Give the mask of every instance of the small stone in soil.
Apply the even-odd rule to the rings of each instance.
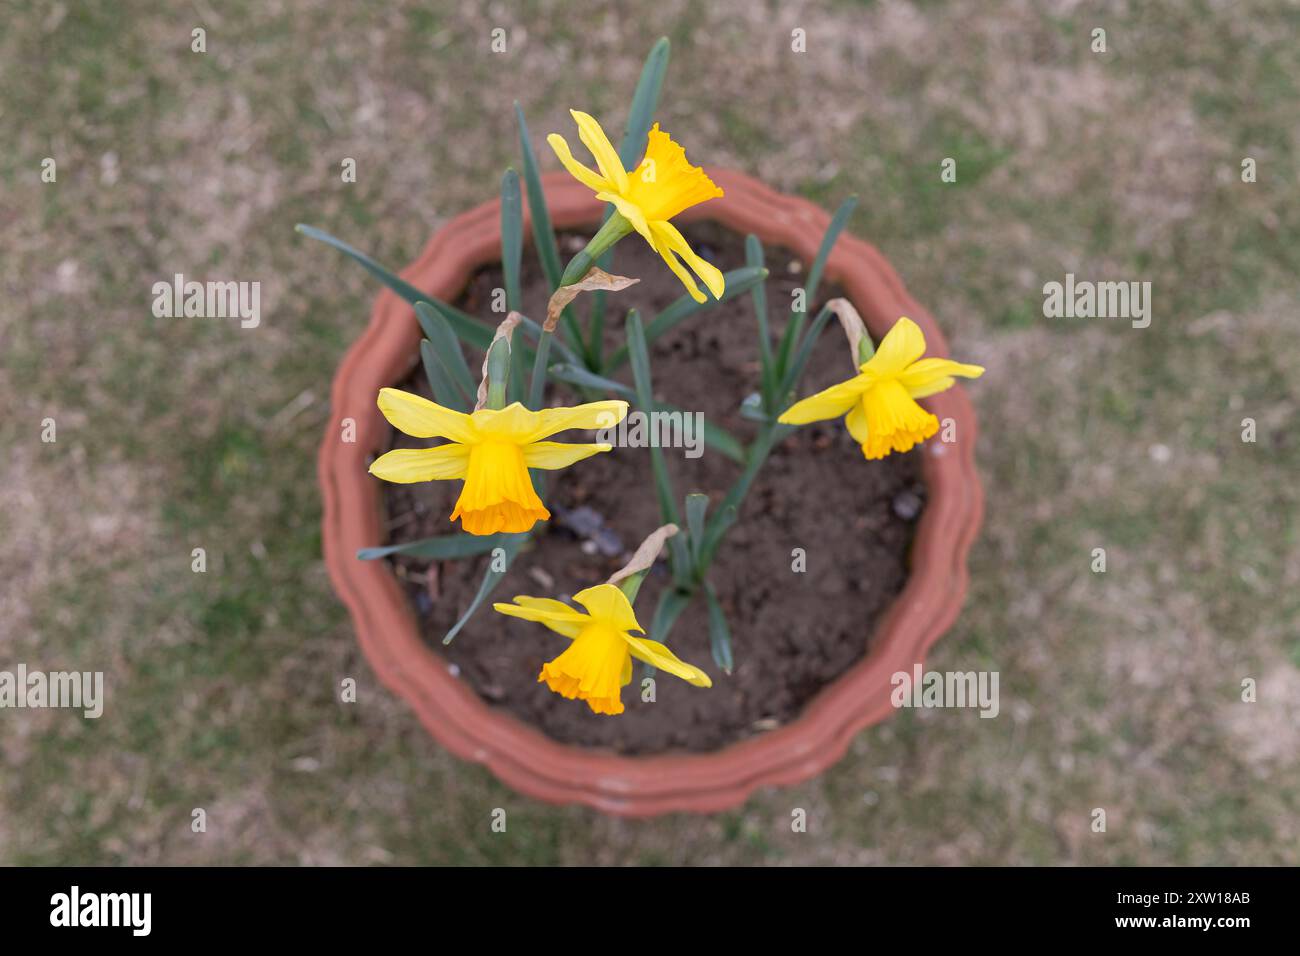
[[[600,553],[611,558],[623,554],[625,550],[620,536],[607,526],[602,515],[590,507],[584,505],[571,509],[565,509],[558,506],[554,509],[558,525],[565,528],[584,541],[583,552],[589,554]]]
[[[919,495],[910,490],[905,490],[895,495],[892,501],[892,509],[895,515],[904,521],[913,521],[920,513],[923,503]]]

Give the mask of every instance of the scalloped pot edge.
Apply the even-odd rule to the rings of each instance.
[[[348,351],[331,385],[332,412],[318,456],[324,557],[333,587],[351,615],[361,648],[382,682],[405,699],[434,738],[459,757],[486,765],[500,780],[523,794],[554,803],[581,803],[613,815],[648,816],[677,811],[714,812],[740,804],[757,787],[793,784],[818,774],[840,759],[859,730],[890,716],[890,676],[922,662],[928,649],[955,620],[967,589],[966,557],[982,517],[983,494],[974,465],[976,422],[971,403],[960,385],[924,401],[936,415],[957,421],[955,443],[930,442],[921,447],[928,503],[919,522],[908,582],[878,625],[869,655],[823,689],[789,725],[711,753],[629,757],[561,744],[483,702],[473,690],[451,675],[444,659],[421,638],[412,608],[386,562],[357,560],[357,549],[381,543],[381,486],[366,470],[386,440],[388,426],[375,406],[375,393],[408,375],[418,350],[419,331],[410,306],[386,288],[376,300],[369,326]],[[710,219],[740,233],[756,233],[768,247],[782,246],[811,262],[831,216],[808,201],[776,193],[754,179],[735,171],[709,170],[726,195],[688,212],[681,219]],[[922,326],[932,355],[948,356],[947,343],[932,317],[909,296],[897,274],[875,247],[844,232],[826,264],[826,280],[841,285],[877,338],[904,314]],[[494,200],[458,216],[436,233],[402,278],[438,298],[454,302],[476,269],[499,260],[500,204]],[[562,173],[550,173],[542,179],[555,228],[572,229],[598,223],[604,207],[588,190]],[[339,441],[344,417],[356,422],[356,442]]]

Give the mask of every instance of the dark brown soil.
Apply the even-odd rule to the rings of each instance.
[[[487,701],[563,742],[644,754],[669,750],[709,751],[791,721],[816,693],[862,657],[877,620],[904,584],[914,525],[925,498],[916,452],[867,463],[840,421],[804,426],[772,452],[709,572],[730,624],[736,669],[729,677],[712,661],[704,600],[696,599],[678,621],[667,642],[677,655],[710,673],[712,689],[696,688],[663,673],[657,676],[654,703],[642,703],[640,668],[623,694],[626,713],[615,717],[594,715],[583,702],[564,700],[537,681],[541,665],[565,649],[565,639],[542,626],[505,617],[484,605],[448,649],[440,641],[478,590],[487,558],[437,563],[403,557],[394,559],[428,639]],[[549,523],[535,526],[534,544],[518,557],[492,599],[505,602],[517,594],[565,598],[617,571],[641,539],[660,524],[647,448],[617,448],[548,476]],[[751,298],[744,296],[693,317],[654,345],[652,359],[656,398],[696,412],[748,442],[758,427],[738,415],[738,405],[757,385],[757,343]],[[620,244],[615,272],[642,278],[640,284],[609,298],[607,340],[611,349],[623,343],[622,317],[634,306],[648,319],[682,294],[682,288],[663,264],[635,235]],[[391,543],[455,531],[448,519],[461,482],[445,481],[412,486],[384,484]],[[716,506],[740,471],[738,464],[708,447],[701,457],[687,460],[682,449],[665,449],[677,493],[706,492]],[[832,320],[813,355],[800,395],[825,387],[852,374],[843,335]],[[806,267],[781,250],[768,250],[768,297],[776,336]],[[709,223],[684,230],[697,251],[725,271],[744,265],[741,239]],[[460,307],[487,318],[492,289],[502,284],[499,269],[487,269],[473,279]],[[638,617],[647,630],[669,573],[661,561],[635,601]],[[526,260],[524,279],[526,313],[542,317],[548,291],[538,268]],[[594,539],[571,529],[595,514],[604,526]],[[401,388],[430,394],[419,366]],[[794,548],[806,552],[806,573],[792,571]],[[572,404],[576,396],[560,387],[549,403]],[[394,448],[429,444],[394,433]],[[561,252],[566,258],[584,240],[565,236]],[[589,434],[571,433],[557,440],[590,441]],[[613,377],[631,383],[627,367]]]

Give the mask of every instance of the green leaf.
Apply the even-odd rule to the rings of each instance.
[[[632,388],[622,383],[599,375],[582,366],[571,363],[558,363],[550,366],[549,373],[551,377],[578,387],[595,389],[632,399],[636,397]]]
[[[507,306],[510,311],[522,311],[522,289],[521,285],[523,220],[522,215],[522,198],[518,173],[512,167],[504,173],[501,184],[501,210],[502,264]],[[512,350],[512,369],[509,384],[509,396],[511,401],[522,401],[524,394],[527,367],[523,349]]]
[[[459,341],[445,316],[437,311],[429,302],[425,301],[415,304],[416,317],[426,337],[432,345],[436,358],[451,380],[462,393],[464,398],[471,401],[476,397],[477,385],[461,350]]]
[[[675,587],[668,587],[662,592],[653,617],[650,632],[651,639],[661,643],[666,643],[668,635],[676,621],[689,604],[693,595],[682,591]]]
[[[723,427],[711,424],[706,418],[703,423],[703,439],[705,444],[720,452],[739,464],[744,464],[746,460],[746,453],[743,444]],[[654,408],[663,411],[679,411],[673,406],[658,404]]]
[[[389,288],[412,305],[422,301],[428,302],[446,317],[458,336],[467,342],[480,348],[486,348],[491,341],[493,330],[485,324],[463,312],[433,297],[390,272],[370,257],[323,231],[304,224],[297,224],[296,229],[300,234],[325,243],[342,252],[357,262]]]
[[[751,290],[757,284],[761,284],[769,274],[767,269],[746,266],[729,272],[724,275],[726,285],[722,299],[716,300],[706,291],[706,302],[698,303],[687,293],[660,312],[646,328],[645,336],[648,343],[652,343],[689,317],[720,302],[724,302]],[[615,352],[605,367],[609,371],[617,371],[629,359],[629,351],[626,345]]]
[[[527,407],[533,410],[540,410],[543,399],[547,372],[547,361],[551,344],[554,338],[553,334],[543,330],[540,337],[532,369]]]
[[[731,637],[725,615],[712,584],[707,582],[704,586],[708,616],[708,625],[712,655],[715,662],[728,676],[732,673],[734,665],[731,643]]]
[[[515,110],[519,131],[523,164],[523,177],[531,219],[534,241],[542,268],[552,292],[559,287],[563,269],[557,242],[541,182],[539,167],[530,139],[527,125],[520,105],[516,101]],[[581,330],[572,308],[567,305],[560,315],[571,345],[580,350],[584,349]]]
[[[429,304],[445,319],[459,339],[469,345],[484,351],[489,347],[494,335],[494,327],[448,304],[425,295],[422,300]]]
[[[814,302],[826,262],[835,243],[859,201],[856,196],[850,196],[842,202],[824,234],[804,287],[804,308],[793,312],[792,319],[787,325],[781,340],[777,362],[777,374],[783,378],[786,374],[791,354],[799,343],[807,315],[807,308]]]
[[[813,304],[827,261],[835,243],[848,222],[858,203],[858,196],[850,196],[843,201],[837,210],[823,238],[809,273],[806,286],[805,309]]]
[[[752,286],[750,293],[756,317],[759,343],[761,392],[764,409],[770,410],[774,389],[776,384],[773,372],[773,360],[765,281]],[[750,234],[745,240],[746,262],[747,267],[760,269],[765,267],[765,259],[763,246],[757,236]]]
[[[708,496],[704,494],[693,493],[686,496],[685,503],[685,510],[690,550],[690,560],[693,567],[699,570],[699,566],[705,523],[705,518],[709,502]]]
[[[521,314],[519,329],[534,343],[539,343],[543,333],[542,326],[530,318]],[[567,362],[576,366],[584,367],[579,357],[560,339],[552,337],[553,346]],[[530,357],[534,354],[534,349],[525,344],[524,347]]]
[[[506,570],[499,571],[494,568],[495,561],[490,561],[477,594],[463,615],[447,633],[443,640],[444,645],[450,644],[481,605],[501,582],[522,545],[529,536],[527,532],[520,534],[503,534],[499,536],[502,540],[496,545],[504,549]]]
[[[462,413],[468,413],[472,407],[466,396],[458,388],[439,359],[432,343],[427,339],[422,339],[420,345],[420,353],[425,373],[432,389],[435,402],[446,407]]]
[[[359,549],[356,556],[362,560],[374,560],[396,554],[438,560],[458,559],[485,553],[503,544],[506,535],[473,536],[463,532],[427,538],[395,545]]]
[[[531,143],[523,111],[517,100],[514,105],[519,132],[523,164],[524,181],[531,217],[534,240],[540,262],[552,292],[558,288],[563,268],[542,185],[537,159]]]
[[[653,410],[652,386],[649,359],[644,330],[638,312],[633,308],[628,314],[626,325],[626,336],[629,346],[638,407],[644,410]],[[651,445],[650,450],[653,474],[662,517],[665,522],[680,524],[675,497],[661,447]]]
[[[644,64],[632,101],[619,150],[619,157],[625,169],[631,171],[645,150],[648,134],[653,122],[671,51],[670,40],[662,36],[653,46]]]
[[[504,172],[501,184],[501,213],[502,263],[508,309],[522,312],[521,297],[522,240],[523,223],[522,216],[522,199],[519,174],[511,167]]]
[[[833,313],[829,306],[824,306],[817,316],[800,345],[792,364],[782,383],[780,395],[782,401],[796,389],[814,347],[820,335]]]

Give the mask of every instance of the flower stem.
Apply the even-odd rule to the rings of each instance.
[[[570,285],[577,282],[583,278],[601,255],[633,230],[632,224],[620,213],[616,211],[606,221],[583,249],[570,260],[561,278],[560,286]]]

